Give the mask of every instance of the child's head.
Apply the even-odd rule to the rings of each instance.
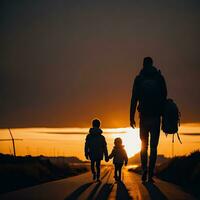
[[[114,141],[115,146],[122,146],[122,139],[118,137],[118,139],[117,137]]]
[[[101,124],[100,120],[96,119],[95,118],[92,122],[93,129],[94,128],[99,128]]]

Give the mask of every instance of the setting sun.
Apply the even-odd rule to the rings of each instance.
[[[115,134],[112,135],[113,138],[120,137],[122,139],[123,143],[123,144],[125,147],[125,149],[127,153],[128,157],[132,157],[133,156],[140,151],[141,144],[139,136],[139,129],[137,129],[127,128],[125,133]]]

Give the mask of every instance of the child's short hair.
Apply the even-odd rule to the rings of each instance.
[[[98,128],[99,128],[101,123],[100,120],[96,119],[95,118],[92,122],[92,126]]]
[[[122,139],[118,137],[118,138],[115,139],[114,142],[115,145],[122,145]]]

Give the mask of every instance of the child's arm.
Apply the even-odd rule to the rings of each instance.
[[[126,151],[124,149],[124,155],[125,167],[127,165],[128,161],[128,157]]]
[[[108,157],[109,159],[113,158],[115,153],[114,148],[111,153]]]

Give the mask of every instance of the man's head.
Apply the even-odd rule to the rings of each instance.
[[[145,57],[143,61],[143,67],[151,67],[153,64],[153,59],[150,57]]]
[[[101,123],[100,120],[96,119],[95,118],[92,122],[93,129],[94,128],[99,128]]]

